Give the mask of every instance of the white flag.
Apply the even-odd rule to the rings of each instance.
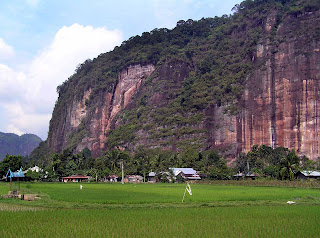
[[[186,191],[188,191],[189,195],[193,195],[192,194],[191,188],[189,183],[187,183],[185,191],[183,196],[182,201],[183,202],[185,197]]]
[[[189,183],[188,182],[186,189],[191,196],[192,194],[191,188]]]

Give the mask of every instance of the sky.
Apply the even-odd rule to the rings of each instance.
[[[110,51],[132,36],[140,35],[144,32],[148,32],[156,28],[165,28],[172,29],[179,20],[198,20],[202,18],[226,15],[231,14],[233,6],[240,3],[240,0],[115,0],[9,0],[0,1],[0,132],[21,134],[32,133],[40,136],[44,141],[47,137],[51,116],[57,97],[56,88],[73,74],[78,64],[82,63],[87,59],[94,59],[100,54]]]

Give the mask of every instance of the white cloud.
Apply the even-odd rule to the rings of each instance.
[[[29,6],[33,7],[37,7],[40,1],[41,0],[27,0],[26,2]]]
[[[45,49],[29,63],[23,72],[17,72],[4,65],[0,65],[0,107],[4,110],[3,114],[7,116],[7,125],[1,128],[5,127],[7,132],[14,131],[21,133],[34,133],[45,139],[47,135],[49,122],[55,101],[57,97],[56,91],[56,87],[67,79],[72,75],[77,65],[84,62],[87,58],[93,58],[104,52],[111,50],[122,42],[122,34],[119,30],[110,31],[105,28],[94,28],[90,26],[86,27],[78,24],[74,24],[68,27],[64,26],[57,32],[51,44]]]
[[[12,58],[14,55],[14,51],[12,47],[6,43],[4,41],[1,37],[0,39],[0,60],[6,60]]]

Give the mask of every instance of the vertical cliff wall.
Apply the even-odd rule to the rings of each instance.
[[[57,105],[53,114],[47,144],[52,151],[60,152],[68,147],[76,152],[88,147],[96,157],[104,150],[118,146],[134,151],[139,147],[156,148],[178,151],[191,147],[197,150],[219,149],[229,158],[234,158],[240,151],[247,152],[255,145],[281,146],[296,150],[300,154],[315,159],[320,155],[319,141],[320,65],[320,11],[306,11],[295,14],[281,12],[271,6],[269,11],[262,18],[258,12],[243,25],[245,17],[239,16],[239,20],[222,18],[200,22],[207,31],[204,35],[192,21],[181,23],[178,34],[174,29],[171,36],[166,29],[159,38],[155,36],[160,30],[155,30],[147,37],[155,37],[154,44],[164,41],[167,49],[144,42],[152,41],[148,38],[134,38],[117,49],[125,49],[123,55],[113,52],[97,59],[91,64],[85,65],[79,73],[62,87]],[[147,47],[151,47],[150,58],[164,54],[157,64],[145,63],[120,64],[130,66],[124,68],[112,63],[128,55],[132,56],[139,55],[139,60],[144,57]],[[104,66],[104,61],[108,58],[108,66]],[[137,51],[131,54],[130,47]],[[256,38],[248,39],[247,34]],[[237,110],[230,111],[229,106]],[[168,41],[163,40],[168,34]],[[99,69],[89,67],[93,65]]]
[[[219,125],[215,133],[215,146],[229,148],[234,153],[241,151],[248,152],[255,145],[267,145],[274,148],[278,146],[294,149],[300,154],[315,159],[320,155],[319,138],[320,68],[320,44],[315,32],[320,23],[319,12],[314,13],[307,13],[297,16],[289,16],[277,27],[277,31],[271,32],[276,22],[276,17],[271,15],[265,24],[265,36],[257,46],[255,56],[251,59],[256,68],[248,77],[240,108],[240,112],[235,116],[228,117],[216,110],[215,120]]]
[[[100,92],[95,101],[89,108],[86,106],[91,94],[91,89],[84,92],[82,98],[77,99],[75,94],[74,100],[67,104],[64,115],[62,113],[62,122],[60,127],[55,130],[51,137],[48,138],[49,147],[53,148],[56,151],[61,151],[66,148],[76,146],[76,151],[80,151],[86,147],[92,151],[94,156],[95,155],[99,154],[105,147],[107,133],[110,128],[112,122],[120,111],[126,108],[131,101],[133,96],[140,87],[142,81],[151,75],[155,68],[152,64],[142,65],[139,64],[130,66],[119,73],[117,82],[112,92]]]

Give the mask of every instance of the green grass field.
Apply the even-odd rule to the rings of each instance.
[[[198,237],[290,237],[294,236],[309,237],[317,237],[320,232],[319,222],[320,216],[320,188],[308,188],[257,186],[196,184],[191,185],[193,195],[186,194],[185,203],[181,202],[186,184],[106,184],[82,183],[83,189],[79,188],[80,184],[74,183],[21,183],[22,191],[26,193],[36,193],[42,196],[40,200],[31,202],[12,199],[0,199],[0,237],[144,237],[183,237],[187,236]],[[9,189],[8,183],[0,183],[0,194],[6,194]],[[287,205],[287,200],[296,201],[294,205]]]

